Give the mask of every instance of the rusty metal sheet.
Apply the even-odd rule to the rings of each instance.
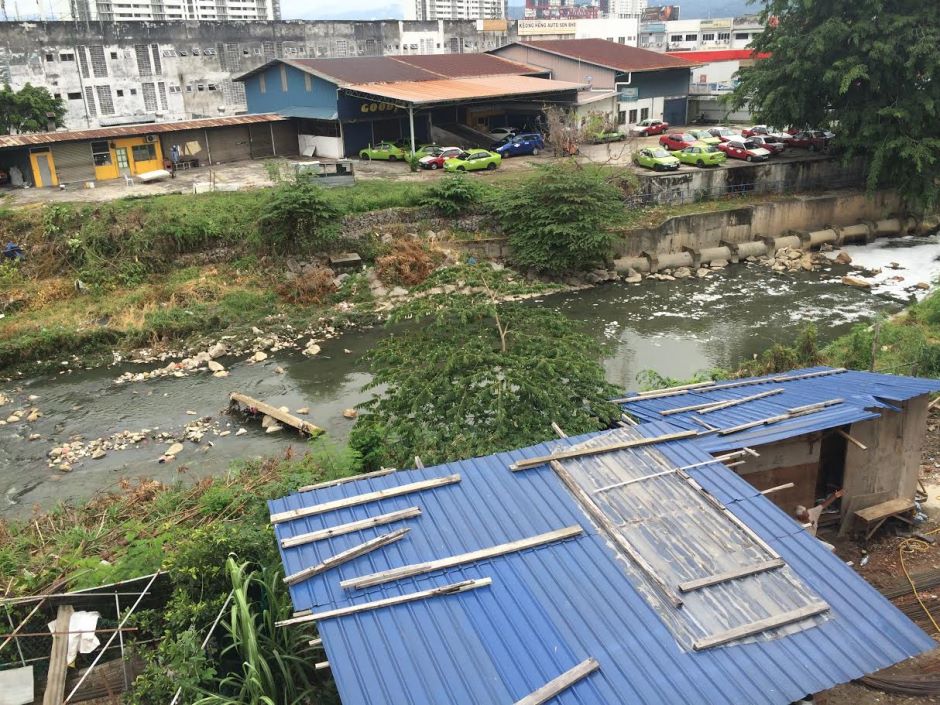
[[[509,81],[506,76],[428,80],[429,81],[405,81],[383,84],[370,84],[366,83],[348,86],[347,90],[403,102],[417,104],[430,104],[479,98],[515,97],[567,91],[576,91],[582,86],[578,84],[532,77],[514,75]]]
[[[688,69],[701,64],[680,58],[674,55],[661,53],[599,39],[566,39],[557,40],[519,41],[519,45],[533,49],[547,52],[575,60],[626,72],[636,72],[683,68]]]
[[[138,135],[167,133],[188,130],[224,127],[283,121],[289,118],[274,114],[252,114],[170,122],[120,126],[88,130],[68,131],[0,136],[0,148],[19,147],[49,144],[72,141],[117,138]]]

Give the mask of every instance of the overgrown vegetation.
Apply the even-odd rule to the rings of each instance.
[[[340,211],[328,197],[325,189],[305,179],[299,178],[277,186],[263,206],[258,221],[257,236],[263,248],[279,254],[304,250],[321,251],[327,250],[334,244],[340,228]]]
[[[605,428],[617,415],[617,407],[607,402],[617,391],[605,380],[597,341],[576,331],[571,321],[558,312],[516,301],[500,303],[500,297],[539,290],[515,279],[511,273],[484,264],[440,270],[415,289],[420,296],[396,309],[390,322],[399,326],[369,353],[373,375],[369,388],[385,388],[377,398],[364,405],[349,442],[363,456],[366,468],[412,466],[416,454],[427,464],[481,455],[531,444],[550,437],[552,420],[572,434]]]
[[[361,469],[357,455],[317,441],[310,453],[296,459],[288,457],[243,465],[226,476],[167,486],[147,480],[124,484],[119,492],[100,496],[80,506],[64,504],[47,513],[19,522],[0,522],[0,576],[8,596],[86,587],[144,575],[162,568],[169,573],[170,595],[165,608],[135,614],[136,640],[161,637],[157,650],[139,649],[148,664],[128,700],[136,705],[167,705],[178,687],[183,687],[182,702],[291,705],[308,700],[325,704],[338,703],[330,684],[315,675],[307,642],[313,635],[301,629],[274,629],[274,622],[291,613],[272,530],[268,522],[266,500],[289,493],[299,486],[353,474]],[[199,646],[232,590],[233,600],[205,653]],[[13,619],[25,617],[28,608],[14,608]]]
[[[481,202],[487,190],[482,181],[471,178],[461,172],[453,175],[446,175],[439,180],[424,193],[421,200],[421,205],[434,209],[438,213],[446,217],[452,217],[464,214]]]
[[[555,274],[586,269],[602,263],[610,256],[614,235],[610,227],[624,211],[621,189],[615,184],[616,173],[571,162],[538,169],[536,174],[508,187],[490,202],[491,208],[509,239],[512,260],[517,266]]]

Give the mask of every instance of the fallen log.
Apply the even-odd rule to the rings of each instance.
[[[322,429],[281,409],[241,393],[233,392],[230,396],[230,405],[250,414],[262,414],[294,428],[300,432],[308,435],[315,436],[324,432]]]

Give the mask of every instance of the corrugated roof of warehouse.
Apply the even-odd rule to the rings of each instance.
[[[499,76],[445,79],[423,81],[407,81],[379,84],[369,83],[347,86],[346,90],[363,92],[369,95],[416,104],[426,104],[445,103],[449,101],[500,97],[505,96],[531,96],[560,91],[578,91],[581,85],[577,84],[527,76],[514,76],[512,82],[507,83],[505,77]]]
[[[515,44],[540,50],[603,67],[626,72],[640,72],[682,68],[689,69],[700,64],[674,56],[601,39],[564,39],[562,40],[518,40]]]
[[[43,145],[61,142],[95,139],[109,139],[122,137],[200,129],[278,122],[288,119],[279,114],[251,114],[170,122],[146,123],[85,130],[48,132],[10,135],[0,135],[0,148],[10,147]]]
[[[902,402],[914,397],[940,390],[940,380],[899,376],[848,370],[820,366],[764,376],[716,382],[714,386],[694,388],[672,395],[644,399],[636,397],[621,404],[621,408],[643,422],[664,421],[682,429],[705,430],[697,418],[717,428],[728,428],[784,414],[790,409],[840,398],[845,401],[814,413],[725,435],[704,436],[700,442],[707,451],[716,452],[739,448],[748,445],[762,445],[810,433],[879,417],[878,409],[898,409],[892,402]],[[697,410],[662,415],[663,411],[708,403],[735,400],[777,388],[782,392],[704,414]],[[786,378],[829,371],[831,374],[791,380]]]
[[[539,74],[547,70],[522,64],[488,54],[436,54],[420,56],[393,56],[304,59],[273,59],[239,76],[234,80],[243,80],[279,63],[284,63],[342,86],[350,84],[385,83],[404,81],[422,81],[479,76],[509,76]]]
[[[417,504],[422,510],[407,538],[290,588],[296,611],[362,603],[472,578],[493,577],[490,587],[322,621],[317,625],[342,699],[364,705],[438,705],[442,702],[510,704],[590,656],[600,661],[600,670],[553,698],[559,705],[645,703],[782,705],[932,648],[935,643],[841,561],[744,480],[711,458],[693,438],[656,445],[670,462],[680,466],[706,462],[688,473],[776,550],[804,582],[830,605],[832,618],[793,635],[701,651],[682,651],[660,617],[631,583],[610,547],[548,466],[512,473],[507,465],[582,442],[595,433],[485,457],[383,476],[290,496],[268,503],[274,513],[460,472],[462,481],[415,496],[393,498],[276,525],[277,540]],[[495,545],[576,523],[585,531],[577,538],[347,594],[338,585],[339,580]],[[377,534],[371,529],[281,551],[287,574],[308,567]],[[679,430],[667,423],[637,426],[640,433],[651,437]]]

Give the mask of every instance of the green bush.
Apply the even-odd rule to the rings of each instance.
[[[614,236],[608,226],[623,213],[622,192],[608,180],[609,174],[597,168],[585,168],[574,163],[541,167],[536,175],[508,188],[490,203],[504,231],[508,234],[512,260],[517,265],[555,274],[590,268],[605,260],[609,256]]]
[[[277,253],[297,251],[308,248],[327,249],[334,243],[339,233],[340,213],[323,188],[304,180],[299,179],[275,188],[268,201],[263,207],[258,223],[258,235],[260,243],[267,249]]]
[[[480,203],[484,195],[484,187],[482,183],[474,180],[464,174],[446,175],[425,192],[421,199],[421,205],[432,208],[443,216],[452,217],[465,213],[474,206]]]

